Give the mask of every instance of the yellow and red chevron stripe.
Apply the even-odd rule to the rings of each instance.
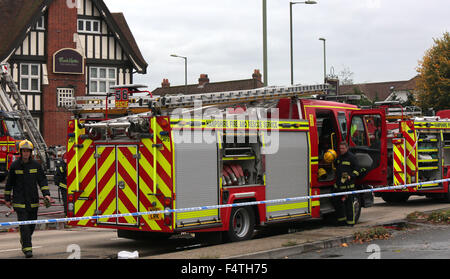
[[[174,198],[173,142],[168,119],[163,117],[154,118],[149,132],[154,135],[153,138],[144,138],[139,141],[122,142],[113,144],[102,142],[97,143],[89,139],[84,139],[85,130],[76,128],[75,137],[68,140],[68,184],[69,194],[74,194],[75,206],[74,212],[76,217],[86,216],[118,214],[133,212],[144,212],[164,209],[165,198]],[[173,224],[165,225],[163,216],[147,216],[106,219],[99,219],[97,224],[92,221],[86,221],[72,222],[71,225],[84,226],[104,226],[111,227],[117,224],[130,226],[148,231],[165,231],[169,232],[173,230]]]
[[[98,155],[96,166],[97,170],[97,196],[96,194],[98,213],[101,215],[106,215],[117,214],[117,195],[116,166],[116,150],[115,146],[97,146],[96,152]],[[117,222],[116,218],[111,218],[109,219],[99,219],[97,223],[111,223],[115,224]]]
[[[417,169],[417,136],[416,131],[414,128],[414,123],[411,121],[402,121],[401,124],[401,129],[404,139],[405,137],[406,160],[406,165],[407,179],[406,183],[410,184],[411,183],[416,183],[418,174]]]
[[[161,210],[165,208],[164,203],[165,198],[169,198],[174,199],[174,176],[173,141],[168,118],[161,117],[151,119],[150,134],[153,134],[153,138],[143,139],[140,144],[139,175],[139,195],[146,197],[140,200],[140,207],[141,211]],[[173,223],[168,226],[164,224],[163,218],[154,218],[158,216],[143,216],[143,229],[155,231],[169,231],[173,230]],[[161,132],[169,132],[162,136]]]
[[[406,183],[406,177],[405,160],[404,162],[405,156],[405,144],[404,139],[397,139],[393,140],[393,169],[394,185],[398,186],[399,185],[405,185]]]
[[[94,152],[95,154],[95,149],[93,145],[93,141],[89,139],[83,139],[79,137],[85,133],[85,129],[79,129],[77,120],[73,120],[75,123],[75,138],[69,138],[67,149],[68,161],[68,176],[67,180],[68,184],[68,193],[74,195],[75,199],[74,212],[76,216],[91,216],[95,215],[96,205],[95,201],[96,193],[96,174]],[[88,221],[73,222],[71,225],[87,225]]]

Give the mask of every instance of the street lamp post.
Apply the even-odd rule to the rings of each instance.
[[[268,74],[267,55],[267,0],[262,0],[263,14],[263,76],[264,82],[263,80],[264,87],[268,87]]]
[[[319,38],[319,40],[323,41],[324,57],[324,82],[326,82],[326,75],[327,77],[326,70],[326,39],[324,38]]]
[[[187,57],[181,56],[174,54],[169,55],[172,57],[181,58],[185,60],[185,94],[189,93],[187,91]]]
[[[294,83],[293,70],[293,23],[292,10],[292,6],[296,4],[317,4],[317,2],[315,1],[305,1],[303,2],[290,2],[290,53],[291,79],[291,85],[295,84]]]

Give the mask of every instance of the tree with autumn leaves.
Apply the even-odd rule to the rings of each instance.
[[[434,39],[434,45],[428,50],[426,52],[423,58],[419,63],[417,70],[419,74],[416,86],[416,103],[424,112],[433,109],[437,111],[446,109],[450,109],[450,36],[449,32],[445,32],[442,38]]]

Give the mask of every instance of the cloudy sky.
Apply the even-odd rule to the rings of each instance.
[[[450,31],[450,0],[317,0],[317,5],[298,4],[293,6],[294,52],[294,83],[317,84],[323,82],[323,42],[317,39],[326,37],[327,63],[328,74],[333,68],[335,75],[348,68],[353,74],[354,83],[408,80],[415,76],[418,62],[433,44],[433,38],[440,38],[445,31]],[[150,91],[160,86],[163,78],[168,78],[172,85],[184,85],[184,59],[169,57],[174,54],[188,57],[188,84],[197,83],[200,74],[208,74],[211,82],[244,79],[250,78],[255,68],[263,70],[262,25],[262,0],[105,0],[111,12],[123,12],[141,50],[149,65],[147,75],[137,75],[134,82],[148,84]],[[290,85],[290,63],[289,0],[267,0],[268,48],[268,85]]]

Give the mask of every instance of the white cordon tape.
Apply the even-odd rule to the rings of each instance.
[[[53,219],[43,220],[23,221],[0,223],[0,227],[10,227],[24,225],[26,225],[56,223],[62,223],[74,221],[93,220],[134,216],[133,217],[146,215],[163,214],[198,211],[233,207],[237,207],[266,204],[271,204],[314,199],[359,194],[379,191],[404,189],[423,185],[441,183],[450,181],[450,178],[447,179],[437,180],[397,186],[390,186],[386,187],[352,191],[335,193],[290,198],[271,200],[239,203],[235,204],[229,204],[197,207],[181,209],[174,209],[157,211],[129,213],[124,214],[104,215],[80,217]]]

